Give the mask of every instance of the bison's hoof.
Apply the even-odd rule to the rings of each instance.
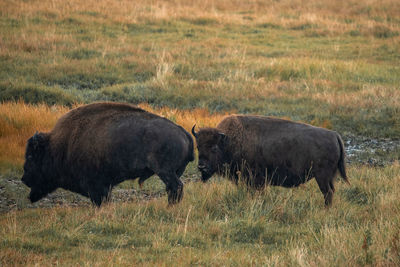
[[[180,202],[183,196],[183,190],[181,189],[177,189],[179,190],[172,190],[168,192],[168,204],[171,205],[175,204]]]

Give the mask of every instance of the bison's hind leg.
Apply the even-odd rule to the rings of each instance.
[[[330,173],[329,174],[325,173],[320,173],[322,174],[316,174],[315,178],[321,191],[324,196],[325,202],[325,206],[327,207],[331,206],[333,198],[333,195],[335,191],[334,184],[334,174]]]

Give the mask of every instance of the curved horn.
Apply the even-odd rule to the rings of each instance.
[[[36,141],[37,140],[39,135],[38,136],[38,131],[35,131],[37,132],[33,135],[33,139],[32,140]]]
[[[192,130],[191,131],[194,137],[197,138],[197,133],[195,131],[196,123],[192,128]]]

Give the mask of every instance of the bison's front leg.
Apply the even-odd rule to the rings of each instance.
[[[263,190],[265,187],[265,183],[266,179],[265,177],[261,175],[256,175],[258,176],[251,177],[249,178],[248,183],[249,186],[257,190]]]
[[[175,173],[171,174],[159,174],[160,178],[164,182],[166,186],[166,190],[168,194],[168,203],[171,205],[180,202],[183,196],[183,184],[181,180],[179,179]]]
[[[100,207],[103,201],[107,201],[108,200],[111,188],[112,187],[102,186],[98,186],[89,191],[89,197],[92,203],[96,205],[98,207]]]

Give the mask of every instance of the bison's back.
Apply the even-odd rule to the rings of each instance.
[[[162,171],[167,165],[175,169],[182,165],[182,161],[190,162],[194,159],[193,141],[190,135],[184,129],[165,119],[160,117],[155,117],[150,119],[145,117],[136,116],[136,117],[125,118],[120,121],[113,122],[113,127],[110,127],[110,135],[112,138],[112,142],[110,151],[114,158],[119,157],[128,158],[134,161],[125,164],[130,172],[129,168],[151,168],[154,172]]]
[[[51,144],[56,164],[66,171],[78,173],[113,172],[120,171],[122,175],[143,168],[149,162],[150,152],[159,152],[181,154],[193,155],[193,151],[190,151],[190,145],[191,137],[184,129],[168,120],[128,104],[108,103],[97,103],[80,107],[69,112],[58,121],[51,133]],[[184,155],[184,159],[189,157]]]
[[[308,170],[322,168],[329,166],[337,166],[341,153],[337,137],[337,133],[329,130],[301,123],[294,122],[286,120],[261,116],[249,116],[233,115],[224,119],[217,127],[229,136],[233,136],[231,146],[232,153],[236,159],[244,159],[250,164],[260,168],[277,169],[284,169],[294,175],[299,176],[303,175]]]

